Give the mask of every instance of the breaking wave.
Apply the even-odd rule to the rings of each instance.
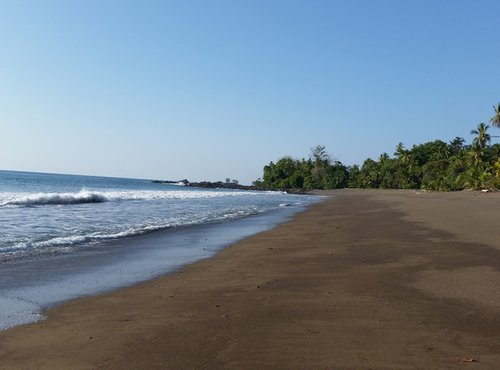
[[[108,199],[104,194],[95,192],[81,191],[77,193],[44,193],[21,195],[6,197],[0,201],[0,206],[28,206],[51,205],[66,205],[75,204],[98,203],[106,202]]]
[[[227,197],[237,197],[244,196],[249,197],[266,194],[268,195],[281,194],[277,192],[252,192],[230,191],[222,191],[218,192],[201,190],[179,191],[151,191],[147,190],[141,191],[106,191],[102,192],[85,190],[73,193],[0,193],[0,207],[24,207],[50,205],[69,205],[95,203],[101,203],[111,201],[144,200],[187,199],[203,199]]]

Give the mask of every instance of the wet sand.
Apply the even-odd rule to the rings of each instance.
[[[29,368],[157,369],[210,368],[251,369],[273,368],[396,369],[499,369],[500,362],[500,193],[423,193],[412,191],[343,190],[329,193],[335,195],[298,215],[290,222],[237,243],[210,259],[189,266],[173,274],[136,286],[105,295],[76,300],[48,311],[46,321],[11,329],[0,333],[0,368],[12,369]]]

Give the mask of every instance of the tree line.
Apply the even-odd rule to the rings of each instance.
[[[393,157],[386,153],[381,154],[377,160],[367,158],[362,165],[347,166],[329,157],[325,146],[319,145],[313,148],[308,159],[294,159],[287,156],[265,166],[263,170],[263,177],[252,184],[258,189],[278,189],[282,190],[297,189],[309,190],[316,189],[328,190],[348,187],[356,188],[407,189],[421,189],[445,191],[492,189],[500,189],[500,144],[491,144],[492,137],[489,132],[490,126],[481,122],[471,133],[473,139],[471,144],[466,144],[465,138],[457,137],[449,142],[435,140],[407,148],[401,143],[397,144]],[[500,128],[500,104],[493,106],[495,113],[489,122],[493,127]]]

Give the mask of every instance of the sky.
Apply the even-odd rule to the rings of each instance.
[[[436,139],[448,141],[459,135],[471,142],[470,130],[493,116],[493,106],[500,102],[499,4],[497,0],[393,0],[300,0],[177,0],[79,0],[0,0],[0,169],[170,180],[215,181],[231,178],[247,184],[262,176],[263,166],[282,157],[308,158],[312,146],[325,145],[329,154],[346,165],[361,164],[367,158],[377,158],[383,151],[392,154],[399,141],[407,147]],[[500,135],[500,130],[491,128],[491,135]]]

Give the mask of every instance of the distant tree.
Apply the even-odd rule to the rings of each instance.
[[[380,184],[380,180],[381,176],[380,171],[380,167],[379,163],[369,158],[364,161],[364,162],[361,168],[359,178],[359,183],[360,187],[365,188],[378,188]]]
[[[482,149],[484,149],[491,140],[491,136],[487,133],[489,126],[484,123],[480,123],[477,128],[476,130],[471,130],[471,134],[476,136],[473,140],[473,145],[477,146]]]
[[[226,178],[225,181],[226,183],[230,183],[231,181],[231,179],[230,178]]]
[[[323,177],[322,188],[326,190],[344,188],[347,186],[349,173],[347,169],[341,162],[337,161],[330,165],[325,168],[325,172]]]
[[[258,178],[258,179],[252,182],[252,186],[256,189],[263,190],[267,188],[262,179],[263,178]]]
[[[234,178],[231,182],[236,185],[240,184],[239,183],[239,181],[235,179]]]
[[[382,153],[377,160],[366,159],[361,167],[357,166],[346,167],[339,162],[331,159],[323,145],[318,145],[310,149],[309,159],[296,160],[286,156],[276,163],[270,162],[264,169],[263,180],[254,183],[266,189],[282,189],[299,188],[307,190],[314,189],[330,189],[346,187],[408,189],[422,188],[430,190],[451,191],[469,189],[500,189],[500,144],[490,144],[491,138],[496,137],[488,133],[489,126],[481,122],[471,133],[474,137],[471,145],[466,145],[464,138],[457,136],[448,143],[438,140],[417,144],[408,149],[400,142],[396,147],[393,158],[386,153]],[[491,125],[500,128],[500,103],[494,107],[495,115],[490,119]]]
[[[500,158],[497,158],[496,162],[494,163],[495,179],[496,182],[495,187],[500,187]]]
[[[493,108],[495,112],[495,115],[490,119],[490,123],[495,127],[500,128],[500,103],[498,103],[496,107],[494,105]]]
[[[290,157],[283,157],[277,163],[270,162],[270,164],[264,167],[264,183],[268,188],[284,190],[294,188],[303,188],[304,184],[304,176],[301,169],[301,163],[298,161]]]
[[[311,159],[316,163],[328,163],[330,162],[330,158],[327,152],[326,151],[326,147],[322,145],[318,145],[310,149],[311,153]]]
[[[457,136],[451,142],[450,140],[449,148],[452,155],[456,155],[459,151],[463,150],[465,139]]]
[[[403,143],[401,142],[399,142],[396,147],[394,154],[397,158],[403,160],[404,157],[406,160],[406,156],[408,155],[408,150],[405,149]]]
[[[361,187],[360,182],[360,174],[361,172],[359,166],[355,164],[347,169],[348,171],[348,182],[347,186],[350,188],[359,188]]]
[[[442,153],[447,149],[447,144],[440,140],[434,140],[434,141],[423,143],[424,144],[414,145],[411,150],[412,155],[416,162],[420,167],[429,161],[433,161],[435,160],[442,159],[438,153]]]
[[[328,181],[326,179],[329,169],[331,162],[330,157],[326,151],[326,147],[322,145],[318,145],[310,149],[311,153],[310,158],[313,164],[313,168],[311,169],[312,181],[313,188],[323,188]]]

